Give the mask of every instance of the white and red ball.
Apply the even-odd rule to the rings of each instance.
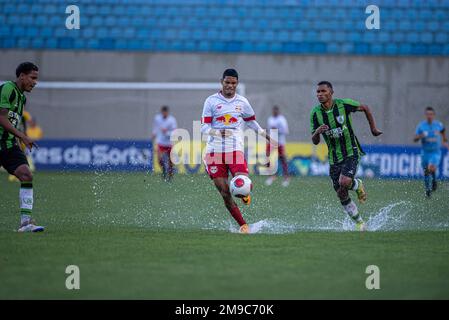
[[[230,191],[233,196],[238,197],[242,197],[246,196],[250,194],[252,189],[252,183],[249,177],[248,177],[244,175],[236,175],[230,182]]]

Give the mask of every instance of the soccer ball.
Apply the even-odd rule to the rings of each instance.
[[[230,190],[232,195],[240,198],[249,195],[252,189],[252,183],[248,176],[242,175],[237,175],[231,180],[230,185]]]

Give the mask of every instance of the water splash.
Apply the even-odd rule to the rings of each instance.
[[[389,204],[370,214],[367,214],[368,218],[366,222],[368,231],[390,231],[413,230],[443,230],[449,228],[449,222],[444,222],[433,224],[427,220],[421,221],[414,216],[409,217],[414,207],[412,202],[408,201],[401,201]],[[278,219],[265,219],[249,225],[252,234],[282,234],[306,231],[328,231],[341,232],[354,231],[355,227],[354,222],[347,216],[341,220],[330,217],[326,212],[320,211],[318,214],[319,219],[312,219],[312,223],[291,223]],[[232,233],[238,233],[238,229],[234,224],[230,224],[227,230]]]
[[[399,202],[390,204],[380,209],[380,210],[377,214],[370,216],[367,222],[367,227],[369,231],[377,231],[381,230],[386,231],[403,229],[407,221],[407,214],[411,212],[412,207],[412,203],[407,201],[401,201]],[[399,206],[403,208],[395,214],[391,211],[395,208]]]

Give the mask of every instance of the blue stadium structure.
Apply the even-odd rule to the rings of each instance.
[[[368,14],[364,11],[371,1],[351,0],[95,0],[82,0],[70,2],[55,0],[30,0],[12,1],[0,0],[0,48],[106,50],[186,52],[226,52],[312,54],[400,55],[449,55],[449,0],[375,0],[380,9],[381,22],[379,30],[367,30],[365,24]],[[82,27],[78,30],[68,30],[65,26],[65,9],[68,4],[77,4],[80,9]]]

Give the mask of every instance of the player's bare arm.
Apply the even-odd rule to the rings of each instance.
[[[278,146],[278,142],[275,139],[271,138],[267,131],[262,128],[256,120],[250,120],[252,121],[247,121],[246,124],[247,126],[266,139],[268,143],[272,145],[272,147],[276,147]]]
[[[36,143],[30,138],[26,136],[26,134],[20,131],[13,126],[8,119],[8,110],[6,109],[0,108],[0,126],[1,126],[7,131],[11,133],[21,140],[30,151],[33,147],[37,147]]]
[[[414,139],[412,140],[415,142],[417,142],[424,138],[426,136],[425,133],[420,133],[422,134],[415,135]]]
[[[324,124],[317,128],[312,136],[312,142],[316,145],[318,145],[320,142],[320,135],[326,131],[330,129],[329,128],[327,125]]]
[[[266,130],[263,130],[260,134],[261,134],[273,148],[277,148],[279,144],[277,140],[274,139],[268,134]]]
[[[364,112],[370,127],[372,135],[374,136],[378,136],[382,134],[383,132],[377,128],[374,118],[370,109],[367,105],[361,105],[358,109],[358,111]]]

